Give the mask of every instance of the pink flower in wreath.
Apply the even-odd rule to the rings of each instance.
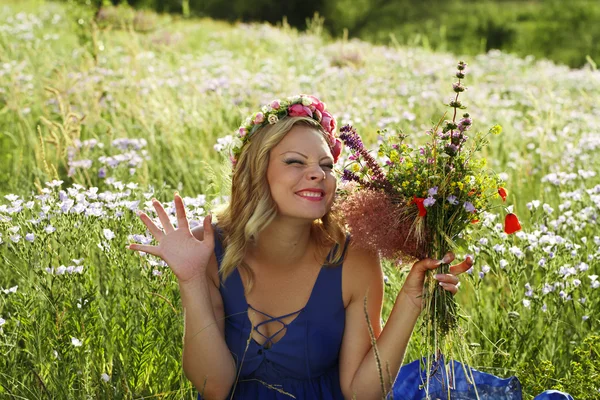
[[[291,106],[290,105],[288,113],[290,117],[303,117],[301,116],[313,117],[313,114],[309,107],[304,106],[301,104],[295,104]]]
[[[255,117],[254,122],[255,125],[261,124],[264,120],[264,114],[262,112],[258,112]]]
[[[337,162],[342,150],[343,144],[341,140],[336,138],[335,141],[335,143],[331,150],[332,151],[332,155],[334,159],[334,163],[336,163]]]
[[[278,100],[274,100],[273,102],[272,100],[271,107],[272,109],[277,110],[280,108],[280,104]]]
[[[314,96],[311,95],[305,96],[309,98],[314,102],[310,105],[313,106],[315,106],[313,107],[321,112],[323,112],[325,109],[325,105],[318,99]]]
[[[331,114],[327,111],[323,111],[322,116],[321,124],[324,129],[328,132],[332,133],[335,129],[336,124],[335,120]]]
[[[315,108],[313,117],[319,122],[321,122],[322,118],[322,112]]]

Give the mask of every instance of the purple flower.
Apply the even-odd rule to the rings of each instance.
[[[448,195],[447,201],[452,205],[457,205],[458,203],[458,201],[456,197],[457,196],[451,195],[449,197]]]
[[[344,182],[354,181],[359,182],[361,181],[360,177],[353,172],[347,169],[344,169],[343,172],[341,179]]]
[[[448,155],[452,156],[456,155],[459,149],[460,148],[456,145],[451,143],[449,143],[445,145],[445,151]]]
[[[473,204],[469,202],[465,202],[464,204],[464,208],[467,212],[474,213],[476,209],[475,208]]]
[[[423,201],[423,205],[426,207],[429,207],[433,205],[436,201],[437,200],[430,196]]]
[[[103,167],[101,167],[98,171],[98,177],[101,178],[105,178],[106,176],[106,169]]]
[[[360,137],[357,133],[356,130],[349,125],[346,125],[340,129],[341,134],[340,135],[340,139],[344,141],[345,143],[350,149],[359,151],[364,149],[363,143]]]
[[[433,186],[435,187],[430,188],[428,191],[429,196],[432,196],[437,195],[438,191],[438,186]]]

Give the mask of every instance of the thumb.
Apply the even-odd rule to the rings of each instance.
[[[214,229],[212,223],[212,214],[210,214],[205,217],[203,222],[204,234],[203,241],[206,245],[210,246],[214,246]]]
[[[414,264],[412,270],[415,270],[424,274],[426,271],[437,268],[441,263],[441,261],[439,260],[435,260],[430,258],[426,258],[419,261]]]

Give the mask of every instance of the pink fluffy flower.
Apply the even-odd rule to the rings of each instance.
[[[420,258],[426,257],[423,241],[416,238],[414,223],[417,217],[414,205],[407,206],[394,203],[384,192],[373,190],[360,190],[351,194],[336,206],[344,215],[355,244],[370,251],[379,253],[382,257],[392,259],[401,259],[409,257]]]

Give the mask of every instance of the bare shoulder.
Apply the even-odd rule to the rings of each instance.
[[[212,282],[215,287],[219,288],[220,284],[220,281],[218,273],[218,265],[216,257],[213,251],[213,253],[208,264],[207,268],[207,272]],[[202,223],[191,229],[191,231],[194,237],[199,240],[204,240],[204,227]]]
[[[344,302],[346,306],[352,301],[357,298],[362,299],[366,291],[370,288],[378,289],[379,287],[383,287],[383,273],[379,256],[376,252],[372,252],[358,246],[351,241],[344,260],[343,269],[343,279]]]

